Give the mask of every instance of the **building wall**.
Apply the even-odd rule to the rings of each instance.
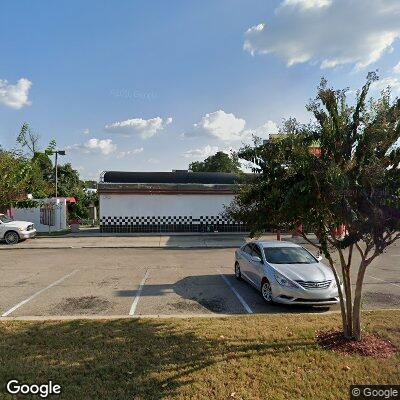
[[[100,227],[103,232],[221,232],[236,232],[245,231],[245,225],[224,219],[220,214],[224,211],[224,205],[229,205],[233,198],[233,194],[201,194],[197,195],[183,194],[173,194],[169,195],[155,194],[101,194],[100,199]]]
[[[11,214],[14,220],[26,221],[34,223],[35,227],[38,232],[52,232],[65,230],[67,228],[66,219],[66,198],[58,198],[56,199],[51,199],[37,200],[42,204],[47,204],[51,205],[54,215],[53,219],[54,225],[50,227],[41,223],[41,206],[36,207],[32,208],[17,208],[11,210]]]

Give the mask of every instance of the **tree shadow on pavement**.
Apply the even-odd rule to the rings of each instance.
[[[172,301],[167,302],[157,301],[153,302],[158,306],[158,309],[154,310],[154,314],[183,313],[187,312],[196,313],[205,313],[210,312],[218,314],[246,314],[246,311],[236,296],[219,274],[206,274],[202,275],[190,275],[178,280],[174,283],[156,284],[150,284],[146,283],[140,294],[141,298],[153,297],[154,298],[166,296],[172,292],[180,296]],[[237,281],[234,277],[234,275],[225,275],[235,289],[250,305],[253,313],[258,314],[295,313],[302,313],[306,312],[318,313],[325,312],[330,309],[327,307],[317,307],[296,305],[296,306],[273,304],[267,304],[262,298],[261,294],[251,285],[243,281]],[[120,297],[134,297],[138,294],[138,290],[115,290],[114,295]]]

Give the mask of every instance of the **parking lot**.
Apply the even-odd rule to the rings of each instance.
[[[81,248],[65,249],[21,249],[0,251],[0,312],[2,317],[101,316],[190,315],[279,313],[286,312],[326,312],[327,308],[293,307],[265,304],[259,293],[248,284],[235,279],[233,275],[234,248],[210,249],[189,249]],[[364,301],[364,309],[385,308],[400,308],[400,250],[397,245],[381,257],[367,272]]]

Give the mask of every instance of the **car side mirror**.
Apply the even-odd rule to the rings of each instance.
[[[252,256],[251,258],[253,262],[257,262],[261,263],[262,261],[260,257],[256,256]]]
[[[316,259],[318,260],[316,261],[322,261],[323,257],[321,255],[317,255]]]

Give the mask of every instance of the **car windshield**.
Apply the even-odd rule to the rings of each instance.
[[[6,216],[4,215],[0,215],[0,221],[4,223],[12,222],[12,220]]]
[[[264,247],[264,252],[266,261],[273,264],[310,264],[318,262],[313,256],[304,249],[300,247]]]

